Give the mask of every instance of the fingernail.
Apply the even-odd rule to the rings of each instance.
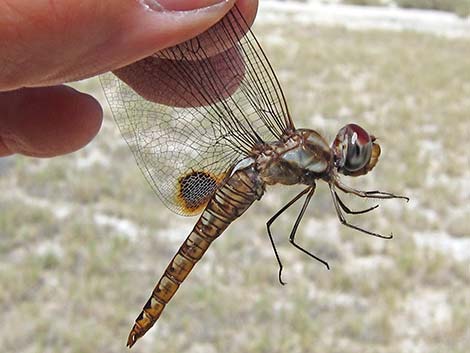
[[[187,11],[201,9],[210,7],[217,4],[229,2],[231,0],[139,0],[142,4],[151,10],[156,11]]]

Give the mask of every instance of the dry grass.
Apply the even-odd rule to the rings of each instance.
[[[470,346],[469,253],[461,260],[448,248],[424,246],[418,239],[444,234],[448,243],[469,240],[469,189],[470,73],[470,46],[468,41],[443,39],[411,33],[352,32],[341,29],[299,25],[280,28],[257,27],[258,34],[279,75],[298,126],[317,128],[331,138],[343,124],[355,120],[380,137],[383,150],[381,162],[371,175],[353,182],[357,187],[385,189],[406,194],[413,199],[408,205],[397,201],[384,202],[374,214],[356,219],[358,223],[385,233],[393,231],[396,239],[385,242],[338,226],[326,188],[320,187],[298,236],[301,243],[331,263],[331,272],[293,249],[286,240],[295,209],[274,226],[289,285],[282,287],[277,283],[277,266],[265,233],[264,223],[293,193],[293,189],[271,188],[269,194],[217,241],[170,304],[156,327],[132,349],[136,352],[371,352],[463,352]],[[37,160],[15,157],[3,165],[0,187],[5,192],[0,195],[0,327],[0,347],[9,352],[124,352],[128,329],[172,255],[195,221],[171,214],[149,190],[109,116],[99,137],[85,149],[72,155],[51,160]],[[86,90],[100,93],[97,81],[89,81]],[[347,200],[358,207],[365,205],[355,200]]]

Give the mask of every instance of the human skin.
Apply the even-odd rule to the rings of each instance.
[[[129,0],[70,0],[66,1],[36,0],[0,0],[0,157],[17,153],[35,157],[51,157],[72,152],[86,145],[99,131],[102,120],[102,108],[95,98],[70,88],[62,83],[86,78],[128,65],[165,48],[178,44],[203,32],[221,19],[236,3],[243,15],[250,23],[255,18],[258,0]]]

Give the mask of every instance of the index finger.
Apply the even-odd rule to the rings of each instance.
[[[27,87],[51,85],[84,78],[124,66],[148,56],[160,50],[184,41],[201,33],[214,24],[228,12],[237,0],[143,0],[139,1],[119,0],[74,0],[54,2],[40,0],[32,2],[27,0],[2,0],[0,6],[0,91]],[[242,0],[238,2],[256,4],[257,0]],[[252,8],[256,9],[256,5],[246,8]]]

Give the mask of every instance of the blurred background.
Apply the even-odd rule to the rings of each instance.
[[[278,283],[276,262],[266,233],[265,222],[301,189],[297,187],[273,187],[216,241],[172,300],[154,328],[131,349],[135,352],[239,353],[244,352],[468,352],[470,341],[470,42],[470,1],[418,0],[270,1],[262,0],[254,30],[278,74],[297,127],[315,128],[330,141],[345,123],[356,122],[378,137],[383,150],[380,162],[370,175],[355,179],[343,178],[346,183],[361,189],[379,189],[409,196],[412,201],[387,200],[375,212],[349,219],[365,228],[386,234],[393,232],[393,240],[377,239],[339,225],[326,185],[320,184],[297,235],[299,243],[330,263],[331,271],[293,248],[287,238],[299,208],[292,208],[272,227],[284,265],[284,287]],[[0,341],[4,352],[127,352],[125,345],[130,328],[163,271],[197,219],[181,217],[168,211],[147,185],[109,113],[97,78],[74,84],[102,100],[107,115],[97,139],[77,153],[53,159],[34,159],[16,156],[0,160]],[[372,204],[348,197],[345,201],[357,209]]]

